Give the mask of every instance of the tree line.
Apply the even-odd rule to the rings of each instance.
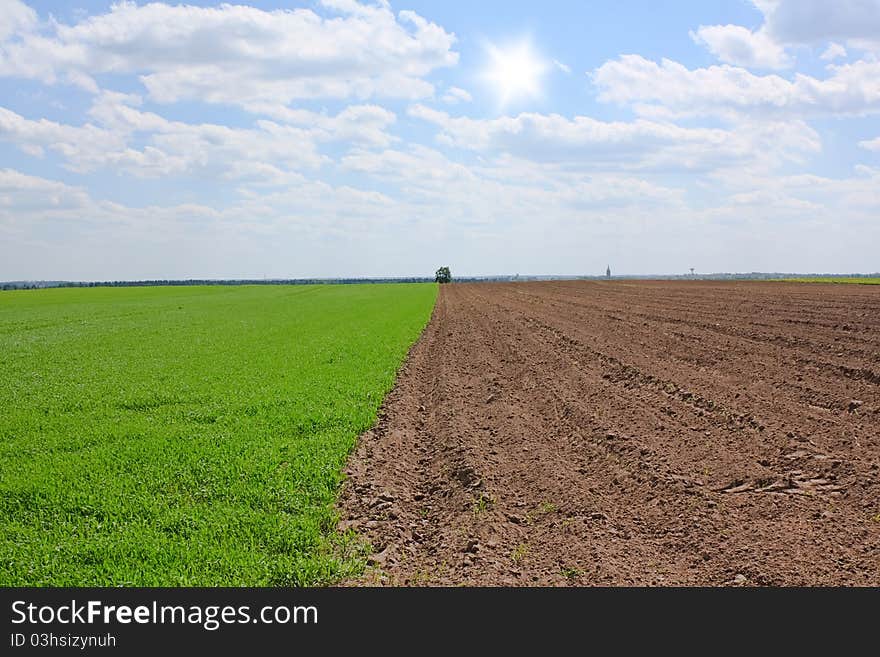
[[[59,287],[133,287],[156,286],[241,285],[310,285],[323,284],[327,285],[348,284],[409,283],[416,283],[433,282],[435,278],[423,277],[410,277],[392,278],[339,278],[327,279],[315,278],[291,279],[161,279],[130,281],[103,281],[99,282],[63,281],[16,281],[6,282],[0,285],[0,289],[5,290],[54,288]]]

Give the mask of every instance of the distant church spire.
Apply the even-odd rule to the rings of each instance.
[[[611,271],[610,266],[609,264],[606,270],[606,278],[611,278]]]

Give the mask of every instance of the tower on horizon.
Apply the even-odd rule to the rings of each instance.
[[[610,265],[608,265],[606,271],[606,278],[609,279],[611,278],[611,272]]]

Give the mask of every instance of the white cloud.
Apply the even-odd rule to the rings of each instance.
[[[752,0],[764,16],[764,23],[755,32],[739,25],[721,25],[701,26],[690,35],[696,43],[704,45],[724,63],[753,68],[781,69],[793,66],[794,60],[786,51],[786,47],[819,45],[831,42],[820,57],[828,62],[847,56],[847,51],[838,41],[843,41],[857,49],[872,51],[880,51],[880,0],[759,0]]]
[[[784,125],[743,123],[735,130],[712,128],[687,128],[668,123],[640,119],[633,122],[604,122],[580,115],[571,119],[555,114],[548,115],[529,113],[495,119],[476,119],[454,116],[418,104],[409,109],[411,115],[433,123],[441,128],[441,141],[460,148],[498,154],[503,153],[538,162],[562,163],[587,169],[637,169],[675,171],[708,169],[771,158],[776,162],[785,159],[800,159],[803,154],[816,152],[822,148],[818,135],[802,122],[790,122]]]
[[[86,124],[81,126],[65,125],[43,119],[36,121],[25,118],[5,108],[0,108],[0,138],[30,150],[30,154],[39,155],[44,148],[63,156],[68,169],[79,172],[108,168],[140,177],[152,177],[184,174],[234,179],[252,171],[255,165],[266,164],[280,170],[315,169],[328,160],[316,150],[313,132],[264,120],[257,121],[254,128],[234,128],[213,124],[189,124],[167,120],[160,116],[134,108],[138,97],[106,92],[97,98],[89,114],[101,125]],[[129,146],[132,134],[147,133],[149,141],[140,149]]]
[[[300,109],[293,109],[283,105],[254,103],[246,106],[247,112],[270,117],[290,126],[300,126],[296,134],[318,142],[343,141],[358,145],[386,146],[396,139],[387,130],[396,120],[395,113],[376,105],[353,105],[345,108],[335,115],[331,115]],[[184,131],[187,124],[170,122],[161,116],[136,109],[144,101],[137,95],[105,91],[96,97],[88,114],[105,127],[127,134],[133,132],[168,132],[172,125]],[[271,121],[257,125],[272,126]]]
[[[779,44],[775,42],[763,31],[753,32],[744,27],[736,25],[714,25],[712,26],[700,26],[695,33],[691,32],[692,39],[697,43],[705,46],[723,62],[748,67],[777,69],[790,67],[793,63],[792,59]]]
[[[456,104],[460,102],[472,102],[472,97],[470,93],[464,89],[453,86],[448,89],[446,93],[442,96],[441,100],[448,104]]]
[[[672,117],[711,115],[730,117],[741,115],[783,118],[792,117],[863,116],[880,113],[880,61],[859,61],[849,64],[828,66],[829,74],[824,80],[797,73],[792,81],[777,75],[756,75],[742,68],[725,65],[690,70],[678,62],[663,59],[659,64],[638,55],[623,55],[619,59],[606,62],[593,73],[592,78],[599,89],[599,100],[623,104],[633,104],[636,110],[645,115]]]
[[[378,152],[352,152],[343,159],[342,168],[399,187],[399,199],[396,212],[421,221],[426,225],[436,224],[455,241],[460,239],[461,231],[466,231],[469,243],[486,239],[489,243],[500,241],[517,250],[522,244],[514,232],[528,233],[527,243],[535,244],[546,236],[531,235],[535,228],[548,229],[554,224],[561,231],[606,231],[611,223],[624,224],[649,210],[655,214],[681,210],[684,206],[684,191],[632,176],[601,172],[586,174],[566,170],[562,167],[505,156],[494,158],[491,162],[467,166],[449,159],[439,151],[414,144],[404,150],[389,150]]]
[[[880,207],[880,172],[862,166],[852,178],[834,179],[808,175],[767,177],[746,167],[713,173],[704,181],[713,188],[707,208],[689,207],[684,191],[628,174],[585,174],[503,156],[488,164],[462,166],[433,149],[412,145],[403,150],[359,151],[346,158],[347,170],[401,187],[395,195],[314,181],[302,181],[264,193],[252,193],[223,209],[196,204],[136,208],[92,199],[83,190],[13,172],[0,172],[0,231],[8,248],[0,262],[0,278],[76,278],[80,279],[253,276],[412,274],[435,260],[449,261],[459,273],[550,272],[542,253],[554,253],[553,272],[598,273],[609,259],[615,269],[631,272],[677,271],[682,262],[702,270],[870,270],[879,229],[875,220]],[[77,227],[74,232],[57,230],[59,220]]]
[[[823,52],[820,56],[820,59],[827,61],[833,61],[836,59],[847,57],[847,52],[845,48],[838,43],[832,42]]]
[[[436,211],[446,216],[450,208],[459,207],[476,202],[481,205],[480,195],[487,192],[489,186],[473,171],[465,165],[452,161],[438,151],[421,145],[413,144],[404,150],[390,149],[374,151],[353,150],[342,158],[340,166],[343,171],[349,171],[368,176],[376,180],[395,185],[402,197],[416,203],[433,204]]]
[[[386,146],[396,139],[386,130],[397,120],[394,112],[377,105],[353,105],[347,107],[334,116],[301,109],[294,109],[281,105],[266,103],[253,103],[245,107],[251,113],[268,116],[281,122],[300,126],[308,131],[312,138],[319,142],[330,141],[345,142],[356,145]]]
[[[0,170],[0,243],[4,246],[0,266],[0,279],[53,279],[104,280],[121,278],[311,276],[376,275],[392,261],[398,274],[411,273],[424,266],[425,254],[393,256],[400,243],[388,246],[388,230],[407,236],[421,250],[430,241],[428,225],[419,231],[421,221],[407,208],[377,191],[305,180],[267,193],[245,196],[241,201],[220,208],[194,203],[137,207],[95,199],[82,189],[11,170]]]
[[[684,193],[681,189],[666,187],[641,179],[628,176],[600,175],[586,178],[564,187],[559,195],[559,200],[575,209],[585,209],[600,210],[624,207],[640,207],[666,210],[671,206],[683,206]]]
[[[13,143],[29,154],[38,157],[44,155],[45,149],[58,153],[69,163],[72,169],[79,171],[85,171],[93,169],[104,164],[108,153],[121,151],[126,145],[121,137],[94,125],[70,126],[42,119],[36,121],[27,119],[5,108],[0,107],[0,139]]]
[[[553,64],[561,71],[567,74],[571,74],[571,67],[564,63],[554,59]]]
[[[250,181],[254,184],[287,184],[300,179],[299,171],[316,169],[331,161],[318,151],[318,143],[332,141],[363,147],[386,147],[396,139],[385,131],[396,119],[394,113],[374,105],[347,107],[334,116],[279,106],[249,107],[252,112],[276,116],[281,122],[258,120],[252,128],[235,128],[214,124],[190,124],[168,120],[157,114],[139,109],[142,99],[136,95],[104,92],[96,97],[88,113],[95,123],[73,126],[42,119],[33,121],[0,106],[0,139],[14,144],[29,155],[41,158],[48,150],[62,156],[67,169],[82,173],[105,168],[143,178],[183,175]],[[144,144],[138,148],[131,145],[135,142]]]
[[[17,33],[26,33],[30,31],[37,25],[38,19],[36,12],[19,0],[4,0],[0,6],[0,42]]]
[[[861,165],[855,167],[853,176],[834,178],[812,174],[798,174],[768,177],[755,174],[749,171],[727,172],[712,177],[722,194],[723,206],[730,207],[737,205],[758,205],[771,200],[778,209],[787,208],[797,218],[796,213],[807,208],[814,217],[844,222],[851,220],[867,221],[880,210],[880,170]]]
[[[880,0],[753,0],[765,17],[764,28],[770,36],[780,43],[789,44],[814,45],[829,41],[842,41],[862,48],[877,48],[880,44]]]
[[[322,6],[339,15],[326,18],[308,9],[264,11],[253,7],[228,5],[202,7],[156,3],[140,6],[130,2],[115,3],[107,13],[91,16],[71,26],[51,21],[42,32],[21,32],[21,25],[13,27],[20,37],[0,43],[0,75],[35,78],[49,84],[63,79],[97,92],[93,77],[105,73],[139,74],[152,99],[162,103],[187,100],[244,105],[266,103],[286,105],[295,100],[311,98],[425,97],[433,94],[433,85],[423,78],[435,69],[457,63],[458,54],[451,49],[456,37],[409,10],[395,15],[386,3],[366,5],[350,1],[321,2]]]
[[[82,189],[66,185],[62,183],[24,174],[11,169],[0,169],[0,218],[18,217],[23,213],[45,215],[57,215],[72,210],[79,210],[88,206],[91,202],[87,193]]]
[[[880,137],[870,140],[860,141],[859,146],[865,149],[873,151],[880,152]]]

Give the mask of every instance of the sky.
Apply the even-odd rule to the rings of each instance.
[[[688,272],[874,272],[880,270],[880,0],[766,0],[563,2],[501,2],[317,0],[242,4],[0,0],[0,280],[95,280],[427,276],[444,264],[456,275],[599,275],[610,265],[614,274],[672,274]]]

